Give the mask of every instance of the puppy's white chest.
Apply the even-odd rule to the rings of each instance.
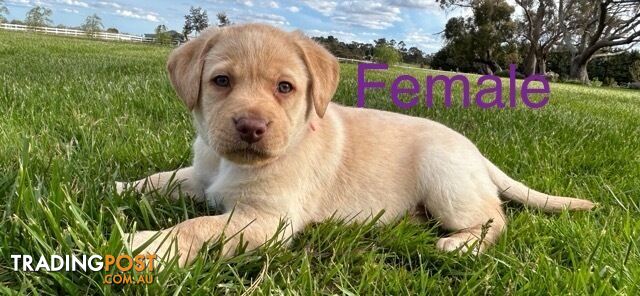
[[[214,152],[201,137],[195,139],[194,148],[194,159],[193,164],[200,183],[204,190],[207,202],[211,207],[222,208],[227,208],[235,203],[238,197],[242,196],[242,184],[246,178],[244,170],[236,165],[223,159]]]
[[[245,172],[245,171],[236,166],[225,161],[221,161],[218,172],[212,179],[209,186],[206,188],[205,193],[208,204],[213,207],[221,207],[225,209],[232,208],[238,200],[247,195],[248,182],[252,182]]]

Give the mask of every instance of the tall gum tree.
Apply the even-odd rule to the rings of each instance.
[[[640,1],[636,0],[575,0],[574,7],[565,17],[564,34],[564,43],[571,54],[570,77],[585,83],[589,81],[587,65],[593,58],[617,54],[611,50],[615,47],[626,46],[631,47],[640,42]]]
[[[572,2],[575,0],[562,0],[558,1],[550,0],[513,0],[522,10],[521,20],[519,23],[522,35],[529,45],[525,50],[526,54],[524,60],[524,74],[529,75],[536,73],[546,74],[546,63],[549,52],[560,41],[564,31],[561,28],[559,21],[566,13],[565,9],[573,7],[571,3],[563,3],[566,1]]]

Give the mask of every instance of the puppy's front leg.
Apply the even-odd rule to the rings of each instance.
[[[241,241],[247,245],[247,250],[255,249],[277,234],[281,221],[281,216],[258,210],[246,205],[238,205],[233,212],[215,216],[209,216],[194,218],[183,222],[173,227],[159,231],[142,231],[125,235],[124,242],[130,246],[132,251],[145,244],[151,242],[141,252],[141,254],[154,254],[162,261],[168,261],[179,256],[178,262],[180,266],[191,263],[199,251],[207,242],[216,240],[222,236],[225,240],[223,251],[223,256],[231,256]],[[294,231],[290,224],[283,229],[280,239],[291,236]]]
[[[133,182],[128,183],[124,182],[116,182],[116,191],[120,193],[129,188],[133,188],[135,191],[143,193],[158,190],[164,190],[176,199],[178,197],[180,192],[188,195],[198,201],[203,201],[205,197],[203,187],[194,175],[194,167],[188,167],[173,171],[169,171],[155,174]]]

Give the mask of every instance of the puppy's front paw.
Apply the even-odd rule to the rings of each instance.
[[[177,257],[178,266],[183,267],[193,260],[197,256],[198,249],[193,241],[188,241],[173,229],[167,229],[160,231],[141,231],[133,233],[127,233],[122,237],[123,242],[131,248],[132,252],[141,249],[139,254],[148,255],[146,254],[156,255],[156,262],[161,264],[169,262]]]
[[[156,264],[169,262],[170,261],[177,256],[183,257],[177,245],[177,241],[175,235],[170,232],[171,231],[141,231],[133,233],[126,233],[122,239],[124,244],[130,247],[131,251],[135,253],[136,250],[141,249],[139,254],[146,255],[155,255],[156,260],[154,261]],[[179,258],[178,262],[179,266],[184,266],[185,260]]]

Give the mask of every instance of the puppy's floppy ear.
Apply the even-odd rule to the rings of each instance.
[[[339,65],[336,58],[332,54],[319,44],[305,36],[300,32],[296,30],[296,42],[302,53],[302,57],[309,72],[310,77],[309,93],[313,101],[314,107],[316,112],[319,117],[323,117],[330,101],[335,93],[338,84],[339,74]]]
[[[171,83],[177,93],[189,110],[193,110],[196,105],[199,98],[201,85],[201,77],[204,64],[204,58],[215,42],[221,29],[210,29],[202,33],[198,38],[191,40],[174,50],[170,55],[167,64],[167,69]]]

